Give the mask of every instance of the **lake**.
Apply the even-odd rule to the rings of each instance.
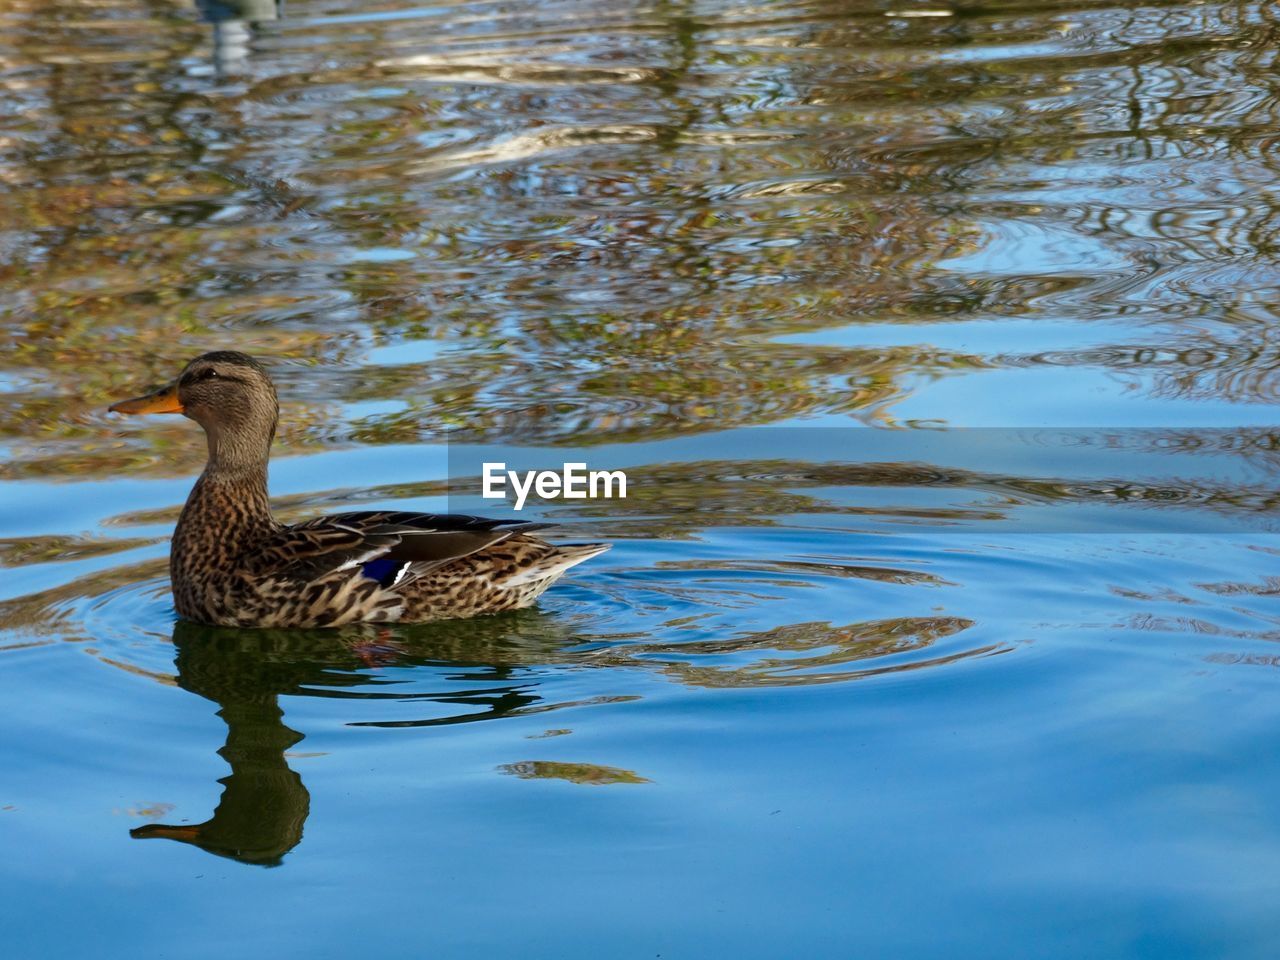
[[[1280,721],[1280,91],[1276,79],[1280,13],[1269,2],[933,4],[932,0],[407,3],[396,0],[0,0],[0,840],[0,916],[8,957],[521,957],[1270,958],[1279,935],[1280,763],[1273,738]],[[241,349],[269,365],[282,397],[270,488],[281,519],[387,506],[554,521],[553,539],[613,542],[526,610],[456,622],[307,631],[213,629],[177,620],[168,587],[168,537],[206,451],[198,427],[183,418],[119,418],[106,405],[172,378],[197,353]],[[498,501],[481,495],[485,462],[532,470],[576,462],[628,475],[625,499]]]

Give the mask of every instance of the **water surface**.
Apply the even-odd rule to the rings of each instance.
[[[1275,942],[1280,634],[1277,453],[1277,14],[1271,3],[590,3],[0,1],[0,703],[1,919],[14,957],[291,955],[632,957],[949,956],[1265,957]],[[578,458],[633,478],[626,501],[531,503],[525,514],[561,523],[561,538],[615,542],[527,611],[465,622],[321,632],[219,631],[175,621],[165,567],[168,534],[205,453],[195,425],[178,418],[120,420],[104,410],[209,348],[246,349],[270,364],[284,404],[271,485],[282,518],[394,504],[416,509],[510,510],[478,496],[478,464],[491,455],[538,465]]]

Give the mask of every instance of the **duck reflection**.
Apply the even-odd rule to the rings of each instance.
[[[215,71],[220,76],[238,71],[248,59],[251,43],[260,23],[280,19],[283,7],[282,0],[195,0],[195,5],[203,19],[213,25]]]
[[[400,700],[401,695],[366,689],[372,682],[367,668],[411,665],[444,666],[472,681],[483,676],[483,688],[466,682],[467,690],[419,697],[451,708],[446,714],[413,725],[442,725],[504,717],[535,703],[539,697],[502,682],[540,649],[562,645],[567,635],[542,629],[545,618],[535,610],[430,627],[413,634],[371,629],[347,631],[244,631],[178,622],[173,633],[178,686],[216,703],[227,728],[226,742],[218,752],[232,769],[220,782],[224,789],[212,817],[199,824],[150,824],[130,830],[133,837],[177,840],[249,864],[276,866],[301,841],[311,798],[299,774],[289,766],[287,752],[305,736],[286,725],[279,701],[281,694]]]
[[[324,668],[307,659],[280,658],[281,637],[242,634],[237,636],[186,623],[178,623],[173,637],[179,686],[219,704],[218,714],[227,725],[226,743],[218,752],[231,766],[231,774],[219,781],[225,787],[213,816],[203,823],[188,825],[152,824],[131,830],[133,838],[165,838],[193,844],[209,852],[248,863],[274,867],[301,840],[311,798],[298,773],[288,766],[285,753],[304,737],[284,723],[278,695],[295,689]]]
[[[947,616],[889,618],[839,626],[817,621],[675,642],[631,635],[628,643],[583,643],[569,620],[534,608],[474,619],[389,628],[366,626],[337,631],[242,630],[177,623],[173,636],[178,686],[216,703],[228,733],[220,754],[231,767],[214,814],[201,824],[150,824],[131,830],[132,837],[173,839],[248,864],[275,866],[301,842],[311,798],[299,774],[288,765],[289,752],[304,736],[285,724],[279,696],[302,696],[413,705],[416,716],[348,720],[351,726],[394,728],[442,726],[545,713],[553,710],[638,699],[633,695],[605,694],[574,700],[552,700],[537,675],[548,669],[642,670],[694,687],[796,686],[837,682],[1008,652],[1005,643],[957,642],[975,624],[969,619]],[[528,779],[550,776],[582,782],[646,782],[632,772],[598,765],[532,761],[507,765],[501,771]],[[387,671],[410,666],[431,678],[429,689],[398,683]]]

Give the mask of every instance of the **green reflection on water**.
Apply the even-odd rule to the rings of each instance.
[[[212,73],[209,28],[169,4],[9,6],[5,63],[17,122],[0,147],[7,197],[0,219],[0,431],[11,476],[100,476],[194,468],[177,424],[158,430],[107,421],[102,404],[142,380],[161,380],[200,349],[235,346],[284,363],[285,450],[440,438],[449,427],[465,440],[625,440],[825,414],[892,422],[894,404],[942,378],[1046,364],[1107,372],[1152,396],[1273,403],[1273,286],[1274,152],[1261,147],[1276,121],[1266,54],[1269,8],[1235,2],[1196,8],[1194,28],[1160,8],[1106,11],[1070,25],[1047,8],[900,20],[865,2],[821,2],[796,19],[783,6],[762,17],[673,3],[573,17],[555,5],[515,13],[492,38],[450,9],[362,20],[355,34],[298,4],[283,11],[210,4],[202,12],[223,31],[235,23],[253,42]],[[1010,317],[1119,322],[1090,345],[1024,351],[998,334]],[[778,336],[864,324],[901,325],[900,342],[872,347],[777,342]],[[992,329],[966,350],[932,345],[930,331],[977,318]],[[371,349],[436,343],[429,360],[366,364]],[[1201,79],[1197,64],[1212,55],[1233,73],[1231,85]],[[1185,38],[1198,31],[1233,42],[1203,49]],[[362,416],[357,405],[392,401],[394,409]],[[1172,73],[1197,95],[1156,81]]]

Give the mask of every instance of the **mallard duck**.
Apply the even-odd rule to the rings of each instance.
[[[529,606],[568,569],[609,549],[609,544],[554,545],[532,535],[549,524],[399,511],[368,511],[328,515],[288,526],[273,519],[267,495],[267,464],[279,412],[275,388],[264,366],[244,353],[217,350],[190,361],[175,382],[151,394],[116,403],[108,409],[123,414],[180,413],[197,422],[206,432],[209,460],[186,501],[172,539],[169,565],[176,610],[181,617],[204,624],[246,627],[333,627],[358,622],[416,622],[473,616]]]

